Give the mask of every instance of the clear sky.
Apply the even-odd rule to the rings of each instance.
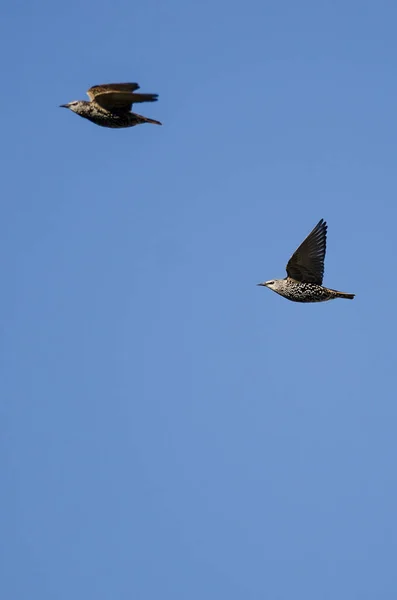
[[[397,596],[396,275],[397,4],[391,1],[335,0],[159,1],[23,1],[3,3],[0,24],[0,56],[2,73],[0,266],[1,270],[0,456],[2,477],[0,523],[0,598],[11,600],[394,600]],[[356,294],[355,300],[306,305],[294,304],[255,284],[284,275],[287,259],[321,217],[329,224],[324,285]],[[91,84],[137,80],[143,92],[159,93],[159,103],[138,107],[142,114],[163,121],[163,127],[145,125],[123,130],[102,129],[57,106],[84,97]]]

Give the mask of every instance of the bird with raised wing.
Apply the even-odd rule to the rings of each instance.
[[[87,119],[100,126],[111,128],[125,128],[134,126],[143,123],[149,123],[161,125],[160,122],[143,116],[136,113],[131,112],[132,105],[136,103],[149,102],[155,102],[158,98],[158,94],[146,93],[136,93],[140,86],[136,83],[120,83],[118,84],[104,84],[91,87],[87,92],[90,101],[86,101],[80,100],[61,105],[61,107],[67,108],[82,117]]]
[[[257,284],[267,287],[282,296],[292,301],[305,303],[312,302],[321,302],[338,298],[353,299],[355,295],[334,290],[323,286],[324,263],[326,248],[327,224],[322,218],[290,258],[286,267],[287,275],[286,279],[276,279]]]

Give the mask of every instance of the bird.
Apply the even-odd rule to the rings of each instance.
[[[286,279],[275,279],[264,282],[257,285],[266,287],[291,301],[304,303],[329,301],[336,298],[353,299],[355,294],[341,292],[333,289],[327,288],[322,285],[324,272],[324,262],[326,250],[327,224],[322,218],[311,232],[292,255],[286,267],[287,275]]]
[[[80,100],[67,103],[59,106],[68,109],[82,117],[87,119],[99,126],[111,128],[125,128],[134,126],[143,123],[149,123],[161,125],[159,121],[131,112],[131,108],[134,103],[147,102],[155,102],[158,98],[158,94],[145,93],[134,93],[141,87],[136,83],[113,83],[92,86],[87,92],[90,101],[86,101]]]

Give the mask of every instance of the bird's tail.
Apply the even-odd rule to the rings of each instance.
[[[158,100],[158,94],[144,93],[134,93],[130,95],[132,103],[149,102],[154,102]]]
[[[337,291],[335,290],[330,290],[336,294],[334,295],[338,298],[349,299],[351,300],[354,299],[355,295],[356,294],[351,294]]]
[[[144,116],[140,115],[136,113],[131,113],[134,114],[136,118],[139,123],[149,123],[158,125],[162,125],[162,123],[156,120],[148,118]]]

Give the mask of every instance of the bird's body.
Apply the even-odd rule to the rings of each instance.
[[[322,302],[340,297],[345,298],[352,298],[354,295],[342,293],[317,284],[300,282],[287,277],[287,278],[280,280],[275,280],[272,285],[266,285],[271,289],[280,295],[292,301],[304,303],[315,302]]]
[[[157,101],[158,94],[148,94],[134,93],[140,86],[136,83],[128,83],[126,84],[104,84],[91,87],[87,93],[91,101],[75,101],[61,106],[71,110],[80,116],[89,120],[99,126],[110,128],[125,128],[134,126],[143,123],[149,123],[161,125],[160,122],[143,116],[136,113],[131,112],[131,108],[134,103],[143,102],[152,102]]]
[[[290,259],[287,265],[287,277],[283,279],[270,280],[259,285],[267,287],[282,296],[292,301],[303,303],[321,302],[338,298],[353,299],[355,295],[327,288],[322,285],[324,270],[324,263],[326,248],[326,243],[327,225],[325,221],[321,220],[295,252]]]

